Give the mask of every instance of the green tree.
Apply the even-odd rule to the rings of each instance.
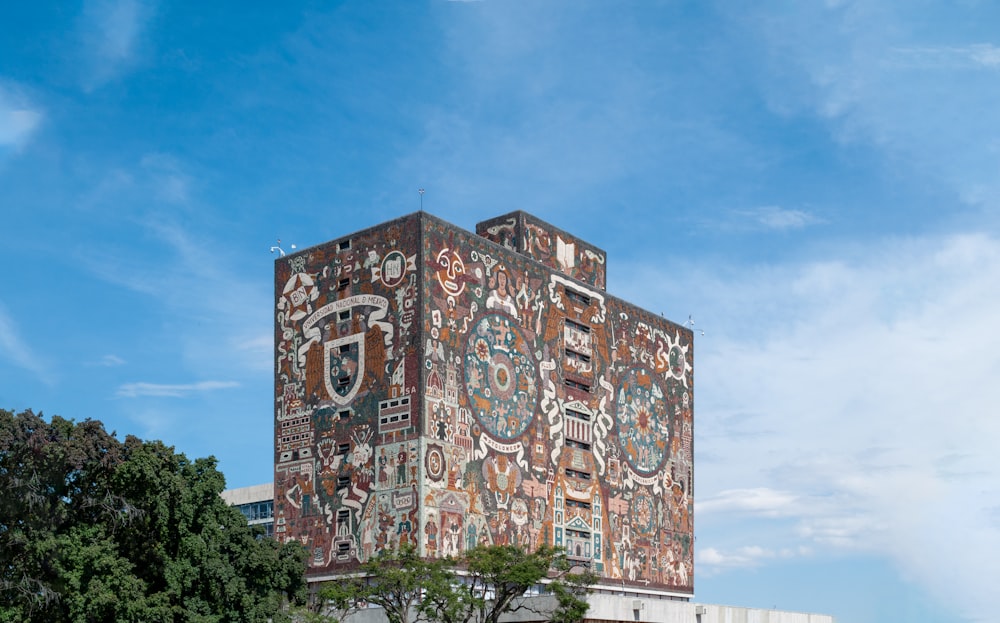
[[[424,559],[419,556],[415,547],[410,544],[404,544],[397,550],[382,550],[377,556],[362,564],[359,575],[329,583],[319,590],[317,610],[326,615],[331,608],[336,614],[333,618],[342,618],[352,612],[369,605],[382,607],[389,623],[415,623],[435,619],[432,601],[423,598],[425,594],[445,594],[454,582],[454,562],[450,559]]]
[[[362,565],[358,576],[330,583],[319,591],[320,602],[332,617],[341,619],[364,605],[375,605],[383,608],[389,623],[416,623],[430,621],[445,623],[498,623],[503,614],[525,610],[559,623],[577,623],[583,619],[589,607],[586,597],[590,586],[597,582],[596,575],[571,563],[561,548],[544,546],[531,553],[515,546],[478,546],[457,559],[421,559],[413,546],[405,546],[398,551],[385,551]]]
[[[124,621],[255,622],[280,617],[283,604],[305,597],[303,548],[260,538],[237,509],[229,508],[219,495],[225,483],[212,458],[191,461],[158,441],[146,442],[131,436],[121,442],[92,419],[77,423],[57,416],[48,421],[28,410],[18,414],[0,409],[0,485],[5,493],[0,502],[0,621],[38,621],[55,622]]]
[[[511,545],[478,546],[466,552],[459,563],[463,572],[447,593],[441,595],[428,593],[428,599],[435,602],[440,623],[497,623],[504,614],[524,610],[532,612],[547,619],[568,623],[582,620],[589,607],[586,597],[590,586],[596,582],[596,576],[587,570],[572,564],[567,558],[563,549],[544,545],[533,552]],[[540,588],[547,594],[540,594],[535,588]]]

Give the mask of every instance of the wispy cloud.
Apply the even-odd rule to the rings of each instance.
[[[761,72],[759,88],[774,111],[813,119],[841,144],[867,146],[880,153],[885,172],[901,180],[946,187],[964,203],[994,211],[1000,206],[1000,185],[995,174],[1000,150],[994,136],[1000,117],[996,102],[1000,92],[1000,83],[988,76],[1000,68],[1000,47],[990,42],[940,45],[958,31],[968,30],[967,14],[933,2],[921,12],[906,11],[899,3],[883,0],[867,2],[845,2],[835,7],[803,2],[791,10],[775,11],[767,2],[748,9],[726,7],[734,27],[758,42],[770,60],[767,72]],[[934,15],[935,27],[929,29],[928,15]]]
[[[755,225],[766,229],[784,231],[782,230],[800,229],[815,224],[821,223],[822,219],[805,211],[793,209],[787,209],[776,206],[764,206],[753,209],[737,211],[738,215],[748,220]]]
[[[50,385],[54,382],[53,374],[46,364],[34,351],[22,337],[14,321],[0,304],[0,355],[17,366],[32,373],[43,382]]]
[[[141,202],[137,197],[158,197],[173,204],[171,210],[137,208],[127,222],[130,238],[144,243],[130,248],[119,244],[81,246],[75,250],[76,261],[92,274],[109,283],[143,294],[181,320],[176,337],[196,379],[270,370],[273,342],[270,332],[271,284],[269,276],[271,257],[267,252],[266,239],[255,244],[231,245],[217,237],[218,224],[199,220],[197,184],[184,161],[171,155],[156,153],[148,154],[129,171],[114,170],[108,176],[111,181],[98,182],[87,206],[92,212],[113,204],[120,213]],[[244,270],[247,264],[260,261],[253,271]]]
[[[231,351],[239,354],[247,368],[262,372],[273,370],[274,337],[270,332],[266,333],[262,332],[255,334],[237,335],[231,338],[229,343]]]
[[[113,354],[106,354],[98,360],[90,364],[103,367],[116,367],[121,366],[127,363],[123,358]]]
[[[141,166],[148,176],[149,185],[153,191],[160,199],[173,203],[183,203],[189,199],[190,187],[192,180],[191,176],[184,171],[182,163],[178,159],[164,153],[152,153],[144,156],[141,161]]]
[[[894,48],[888,62],[891,66],[918,69],[951,69],[975,67],[990,69],[1000,69],[1000,48],[991,44],[982,43],[959,46],[936,46],[902,47]]]
[[[203,381],[189,384],[161,384],[142,382],[128,383],[119,387],[116,393],[117,396],[130,398],[150,396],[157,397],[182,397],[194,393],[208,392],[235,388],[240,384],[232,381]]]
[[[787,559],[809,555],[811,551],[807,547],[791,548],[785,548],[776,550],[754,545],[755,546],[745,546],[725,551],[712,547],[700,548],[696,550],[696,562],[699,566],[698,573],[704,575],[713,575],[718,572],[720,568],[753,568],[777,559]]]
[[[696,511],[700,517],[710,513],[723,513],[738,512],[769,516],[778,516],[788,514],[798,501],[798,495],[785,491],[779,491],[764,487],[722,491],[715,495],[696,502]]]
[[[136,64],[140,35],[155,12],[152,4],[136,0],[88,0],[84,5],[78,28],[83,60],[85,64],[82,80],[85,90],[91,90],[100,87]]]
[[[442,38],[448,66],[447,97],[423,114],[423,143],[400,159],[398,177],[426,179],[429,186],[448,190],[448,197],[427,195],[441,215],[459,220],[470,202],[494,202],[498,211],[517,205],[529,206],[555,220],[560,212],[585,221],[592,209],[595,220],[606,205],[596,207],[591,200],[605,189],[624,182],[668,180],[665,171],[694,178],[703,175],[703,167],[744,151],[740,139],[720,126],[701,100],[693,107],[693,93],[675,89],[676,71],[669,59],[657,59],[621,43],[655,34],[683,48],[667,26],[637,23],[632,16],[610,5],[597,5],[582,13],[560,3],[532,3],[512,12],[504,3],[484,2],[474,11],[443,11]],[[655,188],[664,193],[649,200],[662,201],[667,189]]]
[[[13,84],[0,81],[0,156],[7,149],[19,150],[25,145],[42,120],[42,113],[30,103],[20,88]]]
[[[867,550],[875,546],[875,534],[880,538],[884,538],[884,524],[878,523],[878,519],[868,514],[861,514],[843,515],[829,514],[804,519],[798,523],[795,529],[795,534],[800,538],[809,542],[841,550],[863,549]]]

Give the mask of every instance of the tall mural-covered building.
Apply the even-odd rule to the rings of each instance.
[[[428,558],[456,554],[478,544],[559,545],[576,561],[590,565],[609,586],[627,585],[683,597],[693,592],[693,355],[691,330],[606,294],[605,252],[525,213],[515,212],[477,225],[476,235],[421,212],[276,260],[275,536],[302,541],[311,551],[310,574],[317,578],[343,573],[383,549],[411,542]]]

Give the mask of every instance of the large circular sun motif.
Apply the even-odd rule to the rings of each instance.
[[[663,463],[667,457],[669,444],[669,415],[663,391],[654,374],[643,368],[633,368],[626,373],[621,384],[617,400],[618,438],[626,460],[640,474],[646,475],[654,473]]]
[[[520,436],[531,422],[537,400],[536,371],[528,343],[516,321],[505,315],[496,313],[487,315],[478,321],[468,340],[465,357],[465,383],[471,409],[484,431],[494,437],[508,440]]]

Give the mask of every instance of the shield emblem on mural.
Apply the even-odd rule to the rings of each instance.
[[[338,405],[346,405],[352,401],[357,393],[364,375],[365,349],[365,333],[357,333],[330,341],[324,343],[324,368],[327,372],[325,376],[325,384],[331,400]]]

